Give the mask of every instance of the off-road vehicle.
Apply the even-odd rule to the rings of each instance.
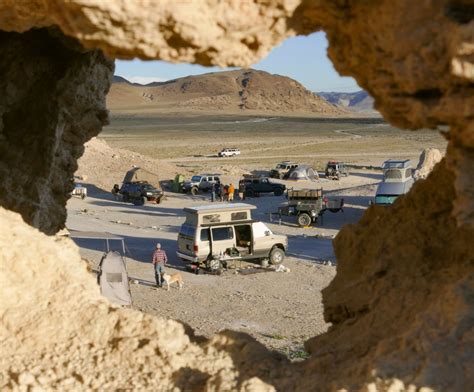
[[[284,161],[278,164],[277,164],[275,168],[270,171],[269,176],[270,178],[283,179],[288,174],[290,170],[296,167],[298,167],[298,164],[290,161]]]
[[[339,180],[341,176],[348,176],[349,172],[345,164],[345,163],[334,161],[329,161],[326,166],[325,173],[326,178],[330,178],[332,179]]]
[[[328,211],[335,213],[343,210],[344,203],[344,199],[340,199],[334,198],[330,199],[323,196],[323,190],[322,189],[304,189],[298,190],[288,189],[287,193],[288,201],[280,206],[278,211],[279,215],[291,216],[295,216],[297,222],[300,227],[308,227],[313,223],[317,222],[318,218],[323,216],[324,213]]]
[[[179,232],[177,256],[195,270],[203,267],[209,270],[219,270],[232,260],[268,260],[272,264],[279,264],[283,262],[288,245],[288,238],[284,235],[276,235],[262,222],[252,220],[251,213],[255,206],[243,203],[233,204],[216,204],[185,208],[186,219]]]
[[[153,186],[147,182],[142,181],[140,182],[129,182],[123,183],[118,193],[122,196],[122,200],[125,202],[130,202],[136,205],[143,205],[148,201],[152,201],[158,204],[160,203],[164,195],[163,191]]]
[[[239,190],[243,185],[244,189],[245,197],[251,197],[258,196],[262,193],[272,193],[276,196],[282,196],[286,188],[284,184],[274,183],[270,182],[269,178],[265,177],[245,177],[239,181]]]
[[[188,193],[192,193],[190,194],[197,195],[201,191],[207,192],[212,190],[213,185],[217,182],[220,182],[220,178],[218,174],[203,174],[201,175],[196,175],[191,178],[191,180],[185,181],[183,185],[183,192]]]

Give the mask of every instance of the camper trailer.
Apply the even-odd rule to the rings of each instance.
[[[197,267],[203,266],[212,270],[220,269],[225,261],[229,259],[251,260],[268,259],[271,264],[279,264],[283,261],[288,244],[287,236],[281,235],[276,235],[262,222],[252,220],[251,211],[257,207],[243,203],[235,204],[216,204],[185,208],[186,219],[180,230],[178,237],[178,257],[185,262],[193,264]]]
[[[410,160],[388,160],[383,163],[382,170],[383,168],[383,181],[378,186],[375,199],[375,204],[380,205],[391,205],[399,196],[407,193],[410,189],[414,182],[412,175],[412,166]]]

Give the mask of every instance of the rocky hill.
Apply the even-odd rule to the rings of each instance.
[[[337,106],[316,95],[294,80],[283,76],[270,74],[266,72],[248,69],[231,71],[219,72],[181,78],[164,82],[156,82],[146,85],[141,85],[129,82],[124,78],[116,76],[107,99],[108,107],[114,112],[151,112],[163,110],[184,111],[203,111],[250,112],[295,113],[328,116],[348,115],[346,109]]]
[[[356,92],[351,93],[329,92],[317,92],[316,94],[321,97],[325,99],[330,103],[358,112],[370,112],[377,113],[374,107],[374,100],[365,90],[361,90]]]

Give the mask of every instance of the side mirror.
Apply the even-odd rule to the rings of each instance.
[[[270,236],[270,231],[266,230],[268,231],[265,231],[265,236]]]

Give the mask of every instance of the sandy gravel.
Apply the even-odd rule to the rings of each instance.
[[[194,328],[197,334],[209,337],[218,331],[232,329],[247,332],[269,347],[279,350],[296,359],[304,357],[303,342],[308,338],[326,330],[328,326],[324,321],[321,292],[335,275],[336,266],[323,264],[335,261],[331,240],[345,223],[357,222],[375,191],[375,184],[379,179],[379,175],[368,171],[355,174],[338,182],[322,180],[318,183],[300,184],[306,187],[322,187],[346,200],[345,212],[336,214],[328,213],[323,223],[311,228],[299,228],[292,219],[270,222],[269,213],[275,211],[286,198],[270,195],[246,200],[258,207],[253,218],[264,221],[276,233],[286,234],[289,238],[289,253],[283,264],[291,269],[290,273],[280,273],[269,271],[243,275],[230,270],[219,276],[192,274],[183,270],[184,264],[175,256],[177,233],[184,220],[182,210],[185,206],[209,203],[209,195],[192,196],[168,193],[166,200],[160,205],[150,204],[140,207],[115,201],[111,195],[94,188],[86,200],[73,198],[69,201],[67,226],[71,229],[108,232],[124,236],[127,248],[127,261],[130,277],[140,282],[131,286],[134,307],[157,316],[181,320]],[[181,290],[173,288],[169,291],[154,288],[154,277],[151,262],[151,253],[158,240],[167,251],[170,261],[169,272],[182,271],[186,286]],[[100,241],[81,240],[77,242],[84,257],[97,264],[106,245]],[[223,177],[226,182],[237,181],[239,177]],[[244,262],[244,266],[255,266]]]

